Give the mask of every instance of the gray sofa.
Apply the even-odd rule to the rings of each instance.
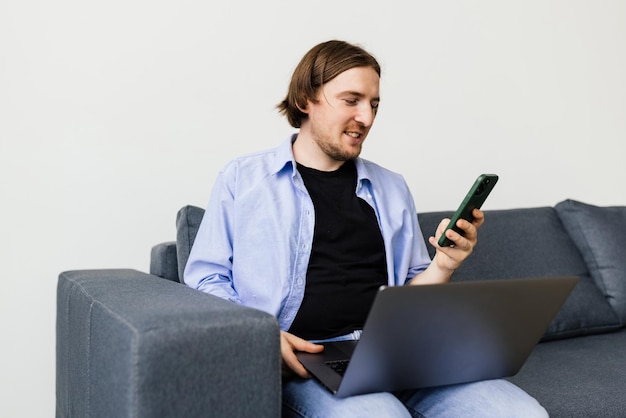
[[[279,331],[275,320],[270,315],[234,304],[189,288],[178,282],[203,213],[202,209],[187,205],[177,213],[177,241],[160,244],[152,248],[150,274],[132,270],[66,271],[59,276],[57,300],[57,352],[56,416],[61,417],[77,416],[106,417],[280,417],[280,378]],[[626,207],[598,207],[567,199],[554,207],[486,211],[487,221],[481,229],[479,244],[474,253],[456,273],[453,280],[526,278],[577,275],[580,281],[521,371],[510,379],[539,400],[553,417],[626,417],[626,272]],[[431,234],[442,217],[449,216],[449,212],[419,214],[419,219],[425,235]]]

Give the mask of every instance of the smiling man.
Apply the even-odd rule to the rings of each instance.
[[[295,68],[286,99],[278,106],[291,125],[300,130],[276,148],[235,159],[220,172],[185,269],[184,280],[191,287],[275,315],[281,328],[281,353],[283,361],[283,416],[366,417],[457,417],[461,416],[502,417],[546,417],[546,411],[531,397],[505,379],[398,393],[379,393],[339,399],[310,377],[295,355],[295,351],[321,352],[323,342],[358,339],[377,289],[382,285],[397,286],[447,282],[477,244],[477,230],[485,219],[481,210],[474,210],[474,223],[461,220],[457,224],[465,233],[464,237],[452,230],[446,233],[455,246],[442,248],[436,243],[448,221],[444,219],[429,242],[436,248],[435,258],[430,260],[418,223],[414,202],[407,185],[401,176],[359,157],[363,145],[374,122],[380,101],[379,84],[381,69],[375,58],[360,47],[341,41],[330,41],[314,46]]]
[[[314,100],[309,100],[300,110],[308,116],[302,121],[300,133],[292,148],[296,161],[306,166],[324,171],[332,171],[337,169],[346,161],[355,159],[360,155],[361,149],[374,120],[379,102],[379,74],[373,67],[354,67],[341,73],[324,85],[319,94]]]

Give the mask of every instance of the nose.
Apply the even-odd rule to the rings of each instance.
[[[372,124],[376,115],[375,110],[369,103],[364,102],[358,106],[355,116],[355,121],[362,125],[369,128]]]

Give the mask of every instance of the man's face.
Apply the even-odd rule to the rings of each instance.
[[[356,158],[360,154],[363,143],[373,123],[379,102],[379,76],[372,67],[356,67],[345,71],[324,85],[319,91],[317,104],[309,101],[305,110],[308,116],[301,128],[301,133],[311,134],[311,138],[327,158],[336,161],[344,161]]]

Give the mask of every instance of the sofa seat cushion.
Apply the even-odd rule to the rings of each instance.
[[[623,377],[626,366],[626,329],[616,332],[549,342],[537,345],[520,372],[510,380],[533,396],[545,407],[552,418],[624,417],[626,409],[626,382]]]
[[[620,327],[620,321],[604,296],[592,278],[579,251],[563,226],[554,208],[546,207],[485,211],[485,222],[479,232],[479,240],[474,252],[464,263],[453,276],[453,280],[487,280],[536,277],[577,276],[580,281],[551,324],[544,337],[546,340],[606,332]],[[434,234],[437,224],[445,217],[449,218],[453,212],[433,212],[419,215],[420,224],[426,240],[428,236]],[[432,258],[435,250],[427,241],[426,243]]]
[[[556,205],[555,208],[568,233],[581,253],[594,280],[620,318],[622,322],[626,324],[626,207],[599,207],[572,200],[566,200]]]

